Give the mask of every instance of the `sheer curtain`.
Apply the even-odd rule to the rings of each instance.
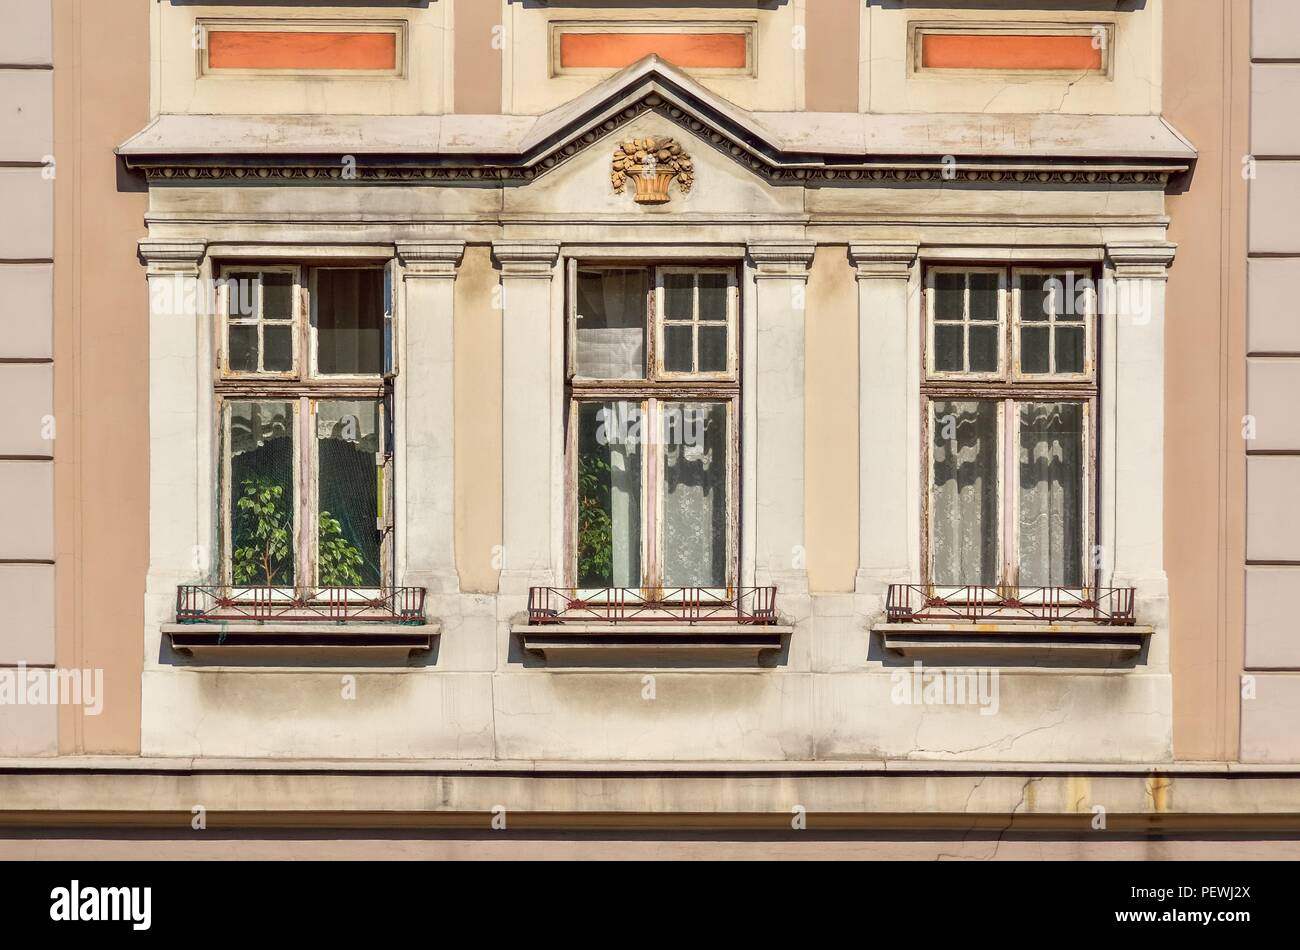
[[[725,403],[666,403],[663,410],[664,495],[663,530],[663,584],[668,587],[724,587],[727,583],[726,525],[727,521],[727,424]]]
[[[931,511],[933,542],[933,582],[941,586],[994,585],[998,582],[999,491],[998,486],[998,403],[990,401],[943,401],[934,403],[932,458],[933,490]]]
[[[648,276],[644,270],[623,269],[617,270],[580,271],[577,277],[577,318],[575,335],[576,351],[575,367],[580,376],[596,379],[631,379],[644,377],[645,350],[646,299],[648,291]]]
[[[1019,406],[1020,429],[1019,450],[1019,583],[1023,586],[1082,587],[1082,554],[1081,550],[1083,466],[1083,406],[1077,403],[1024,403]]]

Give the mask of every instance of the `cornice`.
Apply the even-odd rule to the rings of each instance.
[[[562,138],[535,153],[508,160],[489,157],[432,155],[425,157],[353,156],[345,171],[342,155],[278,156],[239,155],[188,158],[169,156],[127,156],[129,166],[143,171],[149,182],[247,181],[251,184],[284,181],[315,181],[324,184],[428,184],[525,183],[548,174],[588,148],[613,137],[625,124],[651,112],[776,185],[861,185],[928,182],[939,186],[966,183],[1002,183],[1008,185],[1141,185],[1164,188],[1170,176],[1187,170],[1187,163],[1033,158],[952,160],[898,157],[865,158],[859,161],[805,155],[787,156],[707,121],[654,91],[631,101],[575,135]]]

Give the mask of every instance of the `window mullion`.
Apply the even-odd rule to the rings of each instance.
[[[662,587],[662,517],[664,505],[662,496],[663,474],[663,462],[660,441],[662,402],[656,398],[649,398],[642,403],[643,426],[642,431],[643,452],[646,476],[645,489],[646,530],[642,532],[645,557],[643,575],[643,587],[657,589]]]
[[[1018,464],[1018,417],[1016,400],[1009,398],[1003,401],[1001,426],[1003,443],[1001,483],[1002,497],[1002,584],[1014,588],[1018,583]]]
[[[298,401],[299,424],[298,429],[299,443],[297,457],[298,476],[295,480],[296,541],[296,564],[299,590],[309,590],[315,587],[315,533],[311,530],[315,494],[312,443],[312,431],[314,427],[314,408],[312,398],[303,394]]]

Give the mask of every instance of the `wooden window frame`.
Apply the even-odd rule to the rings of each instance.
[[[1002,589],[1019,588],[1019,475],[1020,407],[1027,403],[1068,402],[1082,405],[1081,454],[1084,466],[1080,504],[1081,579],[1085,588],[1096,588],[1100,572],[1093,556],[1097,539],[1099,484],[1098,446],[1099,416],[1097,294],[1089,293],[1085,325],[1084,374],[1023,374],[1019,372],[1019,277],[1023,274],[1057,275],[1072,272],[1086,276],[1096,289],[1099,276],[1093,265],[1075,263],[1052,266],[1005,265],[991,268],[986,264],[963,265],[946,263],[927,266],[924,280],[922,377],[921,388],[922,562],[923,584],[934,586],[934,500],[933,447],[936,403],[952,401],[987,402],[998,405],[997,486],[998,500],[998,580],[993,586]],[[993,270],[1004,272],[999,294],[1000,347],[1005,355],[999,374],[933,372],[934,274],[940,272],[987,272]],[[951,594],[957,589],[946,584],[936,589]]]
[[[377,527],[380,532],[380,587],[359,589],[378,592],[393,586],[395,573],[393,399],[392,316],[395,310],[393,263],[360,262],[309,264],[292,264],[231,261],[218,266],[217,296],[220,318],[214,322],[217,375],[214,384],[214,421],[218,434],[218,527],[221,543],[219,574],[222,586],[235,592],[246,587],[252,597],[259,589],[254,586],[233,584],[233,572],[230,404],[242,402],[290,403],[293,410],[293,455],[294,585],[298,597],[312,589],[320,589],[318,561],[319,464],[316,428],[320,403],[338,401],[376,402],[378,409],[378,498]],[[315,369],[314,273],[321,269],[384,269],[386,277],[384,373],[363,375],[318,374]],[[293,276],[294,371],[289,373],[236,373],[228,370],[227,347],[230,304],[228,278],[235,274],[292,272]]]
[[[641,442],[641,590],[662,592],[664,483],[662,433],[663,406],[668,403],[717,403],[725,406],[727,422],[727,464],[726,591],[740,585],[740,530],[741,326],[739,274],[735,264],[662,264],[651,261],[591,261],[568,258],[566,272],[565,513],[565,569],[568,587],[578,587],[577,494],[579,407],[584,402],[622,402],[638,404],[642,414],[642,430],[653,434]],[[597,379],[576,375],[576,282],[578,270],[647,270],[645,377],[634,379]],[[660,368],[662,329],[662,275],[669,272],[728,273],[728,370],[723,373],[668,373]],[[694,316],[698,318],[698,288]]]

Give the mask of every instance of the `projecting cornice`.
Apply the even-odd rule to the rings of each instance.
[[[117,149],[130,167],[143,170],[151,181],[245,180],[251,183],[296,180],[349,183],[523,183],[546,174],[590,147],[608,147],[625,124],[651,113],[775,183],[959,182],[1164,185],[1170,175],[1187,170],[1197,152],[1159,116],[983,115],[908,115],[749,112],[708,90],[669,64],[651,55],[562,106],[540,116],[338,116],[162,115]]]

